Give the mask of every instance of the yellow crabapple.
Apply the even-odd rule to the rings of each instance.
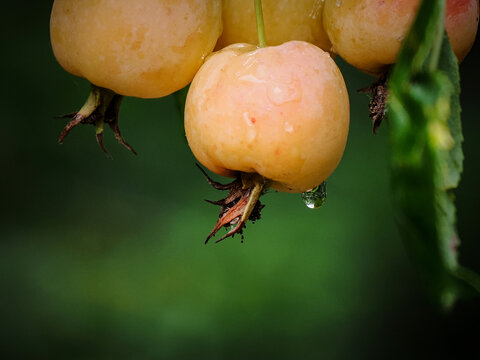
[[[115,0],[98,0],[94,1],[80,0],[54,0],[50,22],[51,43],[55,57],[64,69],[74,75],[85,78],[92,84],[92,91],[82,110],[68,116],[73,118],[65,128],[59,140],[60,143],[71,129],[80,123],[91,123],[97,125],[97,139],[104,150],[102,143],[103,123],[111,126],[118,140],[133,151],[123,140],[118,129],[118,110],[122,96],[130,96],[143,98],[156,98],[168,95],[186,86],[192,79],[206,57],[213,49],[222,29],[221,18],[221,0]]]
[[[261,188],[270,187],[279,191],[300,193],[316,187],[332,173],[339,163],[346,144],[349,126],[349,101],[346,87],[339,69],[328,53],[309,43],[300,41],[290,41],[281,45],[261,48],[246,44],[234,44],[209,56],[194,78],[187,96],[185,112],[185,130],[189,146],[199,162],[218,175],[237,178],[244,192],[240,194],[238,187],[230,191],[229,200],[238,195],[234,203],[222,203],[222,216],[209,238],[225,224],[237,224],[226,236],[239,232],[252,211],[252,207],[262,192]]]
[[[323,24],[333,46],[333,52],[337,53],[346,61],[357,68],[369,74],[380,75],[386,71],[390,65],[395,62],[403,41],[407,34],[411,25],[416,17],[416,13],[420,4],[420,0],[325,0],[323,15]],[[452,48],[459,61],[463,60],[473,45],[478,27],[479,15],[479,0],[446,0],[446,6],[445,27],[451,43]]]
[[[322,24],[322,15],[324,0],[262,0],[263,14],[266,32],[266,42],[270,45],[279,45],[290,40],[299,40],[312,43],[326,51],[330,51],[331,45]],[[215,48],[219,49],[235,43],[257,43],[257,31],[255,25],[256,19],[255,15],[254,2],[250,0],[223,0],[223,32]]]

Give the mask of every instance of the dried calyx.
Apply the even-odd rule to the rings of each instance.
[[[116,139],[131,152],[136,155],[135,151],[129,144],[125,142],[120,132],[118,124],[118,116],[119,110],[123,96],[119,95],[108,89],[98,87],[92,84],[91,90],[88,99],[78,112],[61,116],[61,118],[72,118],[64,128],[58,140],[59,143],[62,143],[64,139],[73,128],[79,124],[91,124],[96,126],[96,139],[101,148],[108,157],[112,157],[103,145],[103,138],[104,124],[108,124],[114,133]]]
[[[384,118],[385,114],[388,93],[387,78],[387,74],[384,74],[376,81],[370,85],[357,91],[369,94],[371,97],[369,105],[370,114],[369,115],[372,120],[373,132],[376,133],[380,125]]]
[[[236,180],[228,184],[222,184],[212,180],[204,170],[197,164],[209,183],[217,190],[229,190],[228,196],[220,200],[216,201],[205,200],[212,204],[221,206],[219,218],[215,226],[205,241],[206,244],[222,227],[230,228],[226,234],[215,242],[219,242],[230,236],[237,234],[241,234],[246,225],[247,220],[254,222],[261,218],[261,211],[264,206],[259,200],[268,188],[268,181],[261,175],[254,173],[240,173]]]

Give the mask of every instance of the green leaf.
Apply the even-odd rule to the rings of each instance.
[[[460,79],[457,59],[452,50],[449,44],[448,38],[445,34],[441,51],[440,60],[438,65],[438,69],[448,76],[450,84],[452,85],[452,94],[450,104],[450,115],[448,121],[449,128],[454,141],[454,144],[450,151],[450,159],[447,163],[449,167],[446,186],[447,189],[456,188],[459,183],[461,174],[463,170],[463,163],[464,157],[462,149],[462,143],[464,139],[462,132],[461,121],[460,92]]]
[[[390,92],[388,101],[389,117],[391,125],[391,167],[394,202],[398,210],[398,219],[404,241],[411,258],[421,273],[428,289],[434,300],[445,309],[451,307],[458,298],[476,293],[479,289],[480,280],[476,274],[459,266],[457,259],[458,237],[455,225],[456,219],[453,191],[458,185],[462,170],[463,155],[461,146],[462,140],[459,98],[460,88],[457,62],[444,31],[443,23],[445,8],[444,0],[423,1],[416,19],[402,49],[389,81]]]

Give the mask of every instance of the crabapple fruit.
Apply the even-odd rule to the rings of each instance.
[[[114,1],[104,0],[90,1],[68,0],[54,0],[50,22],[51,43],[55,57],[63,68],[74,75],[85,78],[91,82],[92,89],[86,103],[79,111],[65,116],[73,118],[65,127],[59,139],[60,144],[70,130],[81,123],[90,123],[97,127],[96,134],[98,143],[104,152],[109,156],[102,142],[104,124],[108,124],[113,130],[118,141],[134,153],[133,148],[124,141],[118,128],[118,112],[123,95],[144,98],[156,98],[168,95],[186,86],[200,67],[205,57],[212,51],[221,32],[221,0],[120,0]]]
[[[216,189],[231,190],[225,199],[213,203],[222,206],[218,222],[208,237],[207,242],[222,226],[231,227],[230,231],[218,241],[241,232],[247,220],[259,219],[262,206],[258,201],[265,188],[271,187],[284,192],[303,192],[319,185],[335,170],[342,156],[346,143],[349,125],[349,101],[346,87],[340,71],[328,53],[309,43],[301,41],[290,41],[278,46],[260,48],[246,44],[235,44],[211,55],[206,61],[194,78],[187,96],[185,112],[185,131],[190,148],[199,162],[212,171],[223,176],[236,177],[235,181],[227,185],[216,183],[207,176],[208,180]]]
[[[64,69],[77,76],[84,77],[97,86],[109,89],[120,95],[148,98],[156,98],[166,96],[187,85],[201,65],[205,56],[212,51],[221,32],[221,0],[138,0],[98,1],[54,0],[50,22],[51,42],[55,56]]]
[[[256,173],[269,180],[272,188],[287,192],[303,192],[313,188],[324,181],[333,171],[341,159],[346,143],[349,125],[349,101],[346,87],[340,71],[328,53],[309,43],[298,41],[291,41],[278,46],[259,48],[253,45],[241,44],[232,45],[210,56],[193,79],[187,98],[185,112],[185,131],[190,148],[200,163],[219,175],[234,177],[239,173]]]
[[[323,15],[323,24],[333,46],[333,52],[337,53],[346,61],[362,71],[375,75],[380,75],[385,72],[389,65],[394,63],[409,29],[415,18],[417,10],[420,4],[420,0],[325,0]],[[463,60],[471,48],[475,39],[479,18],[479,0],[446,0],[446,6],[445,27],[451,43],[452,48],[459,61]]]
[[[474,44],[478,27],[479,19],[479,0],[446,0],[446,11],[445,26],[451,45],[451,46],[459,61],[462,61],[466,56]]]
[[[309,42],[314,44],[326,51],[330,51],[331,44],[323,28],[322,21],[322,15],[324,0],[263,0],[263,15],[266,31],[266,42],[270,45],[278,45],[291,40],[299,40]],[[223,0],[223,32],[218,41],[216,49],[220,49],[232,44],[239,43],[256,43],[257,39],[257,31],[255,25],[255,12],[253,1],[237,0]]]

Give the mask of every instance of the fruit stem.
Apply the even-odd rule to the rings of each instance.
[[[437,24],[437,28],[435,30],[435,38],[433,44],[429,67],[431,71],[435,71],[437,69],[441,51],[443,40],[444,42],[445,26],[444,22],[445,14],[445,0],[440,0],[440,13],[438,17],[439,19]]]
[[[262,5],[262,1],[260,0],[254,0],[256,18],[257,30],[259,47],[266,47],[266,45],[264,23]]]

